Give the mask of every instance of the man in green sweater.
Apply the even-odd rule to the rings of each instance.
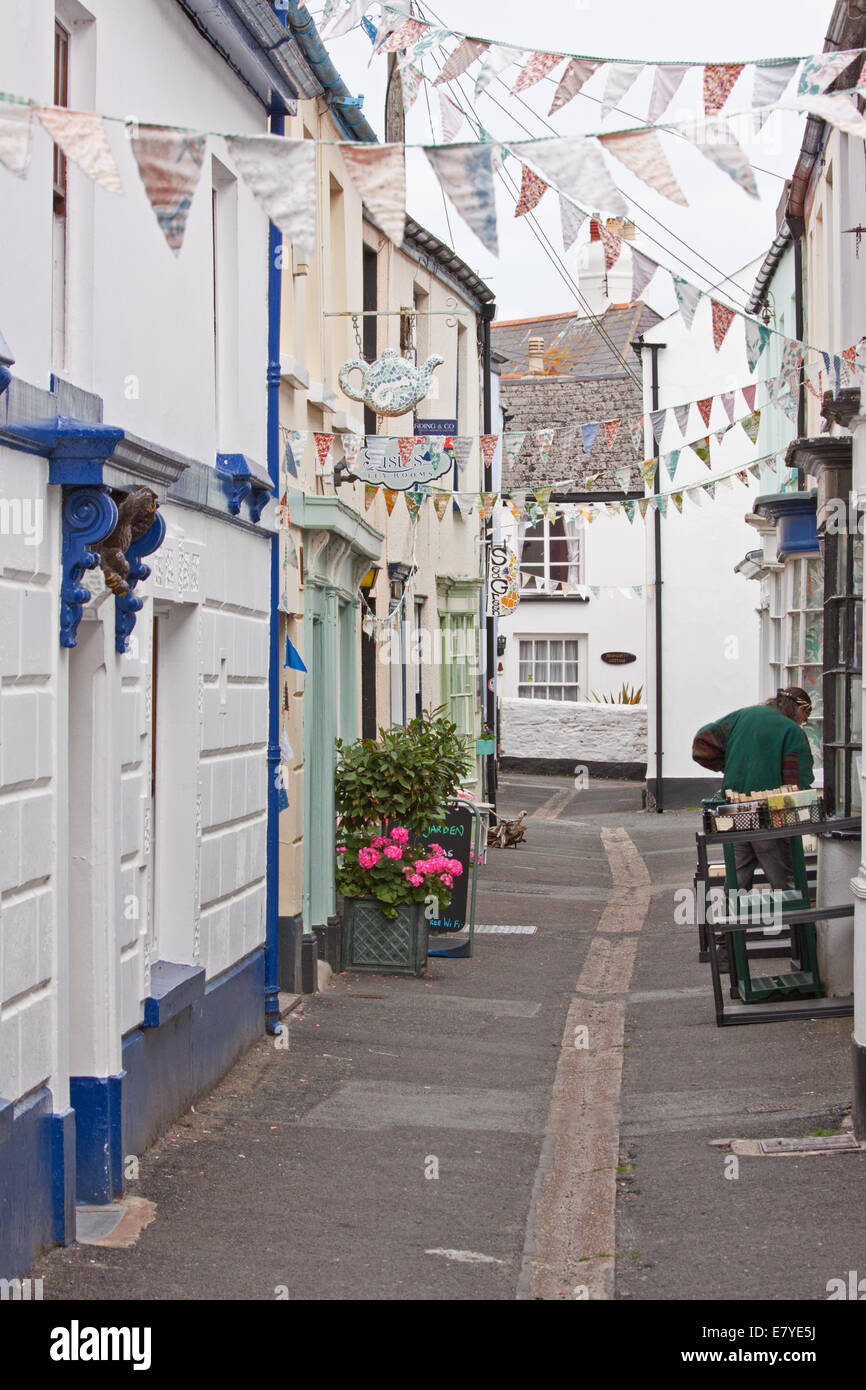
[[[724,773],[723,789],[757,795],[786,786],[809,788],[813,783],[813,761],[808,741],[802,729],[811,714],[811,701],[806,692],[797,686],[777,691],[776,697],[765,704],[740,709],[699,730],[693,743],[693,758],[703,766]],[[739,887],[749,889],[752,885],[755,869],[759,864],[772,888],[783,889],[792,886],[792,870],[789,841],[780,838],[734,844]]]

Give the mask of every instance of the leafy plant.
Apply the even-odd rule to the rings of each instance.
[[[592,697],[596,702],[609,704],[632,705],[640,704],[643,692],[643,687],[630,687],[624,682],[619,692],[614,692],[610,695],[599,696],[596,692],[592,691]]]
[[[397,826],[386,836],[372,836],[368,843],[357,846],[357,839],[338,847],[339,864],[336,879],[337,889],[347,898],[374,897],[379,901],[384,917],[396,917],[398,907],[403,903],[422,902],[432,893],[437,898],[437,913],[450,903],[452,882],[463,873],[462,863],[448,856],[441,845],[432,843],[425,845],[418,843],[412,847],[407,827]]]

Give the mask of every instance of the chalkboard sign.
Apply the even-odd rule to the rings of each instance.
[[[453,881],[450,904],[440,918],[429,920],[430,933],[436,935],[448,932],[458,932],[468,927],[468,897],[472,866],[469,858],[472,847],[472,829],[475,817],[473,811],[467,805],[455,804],[449,807],[447,816],[440,822],[430,827],[422,838],[426,844],[436,843],[442,846],[446,856],[459,861],[463,869],[462,874]]]

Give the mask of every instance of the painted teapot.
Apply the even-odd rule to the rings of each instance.
[[[404,415],[426,396],[430,386],[433,370],[446,360],[437,354],[431,357],[421,366],[416,366],[401,356],[394,348],[389,348],[371,365],[359,357],[344,364],[339,373],[339,382],[344,394],[352,400],[362,402],[379,415],[393,417]],[[348,383],[348,375],[354,371],[362,372],[362,389],[358,391]]]

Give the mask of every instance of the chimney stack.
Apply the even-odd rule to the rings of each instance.
[[[545,370],[544,363],[544,338],[537,336],[531,336],[528,342],[528,370],[530,375],[543,375]]]

